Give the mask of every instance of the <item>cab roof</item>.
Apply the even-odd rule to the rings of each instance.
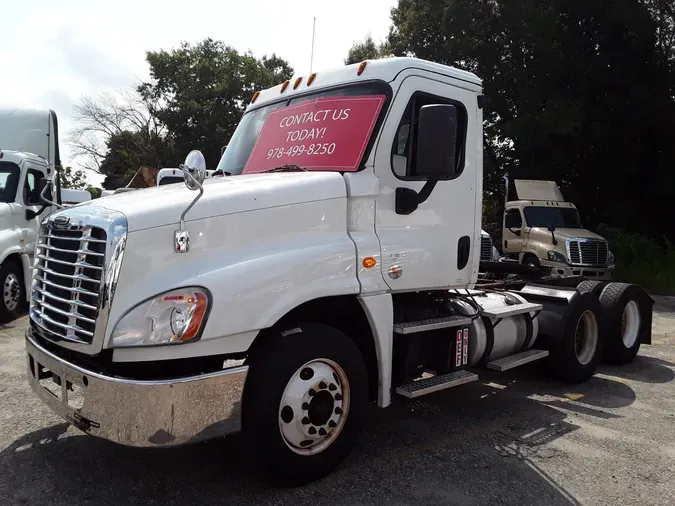
[[[310,75],[300,76],[294,76],[288,81],[260,92],[248,106],[250,108],[259,106],[260,104],[277,100],[281,96],[288,97],[305,92],[310,88],[315,89],[330,87],[340,84],[353,83],[375,79],[391,83],[402,72],[409,69],[417,69],[427,71],[470,84],[478,88],[482,86],[482,80],[472,73],[448,66],[416,58],[404,57],[392,57],[366,61],[361,73],[359,74],[362,63],[348,65],[330,70],[316,72],[312,81],[308,84]],[[295,84],[297,79],[301,79],[296,88]]]

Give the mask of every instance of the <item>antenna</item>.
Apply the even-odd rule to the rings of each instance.
[[[316,17],[314,17],[313,20],[312,38],[311,49],[310,70],[310,74],[312,73],[313,63],[314,50],[315,38],[315,31]]]

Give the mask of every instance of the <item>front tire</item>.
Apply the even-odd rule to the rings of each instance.
[[[17,264],[10,260],[6,260],[0,267],[0,283],[2,283],[2,297],[0,301],[0,323],[8,323],[20,317],[24,306],[25,296],[25,289],[23,285],[21,270]]]
[[[249,371],[244,392],[242,430],[253,455],[254,464],[270,478],[285,485],[302,485],[323,477],[337,468],[349,453],[361,428],[368,400],[368,379],[365,365],[360,351],[351,339],[337,329],[317,323],[301,323],[290,328],[291,332],[272,331],[272,335],[261,336],[266,340],[249,355]]]

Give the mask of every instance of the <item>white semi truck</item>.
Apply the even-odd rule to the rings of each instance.
[[[57,197],[57,203],[48,202],[39,197],[45,183],[54,176],[56,166],[60,164],[58,137],[58,124],[56,114],[52,110],[34,108],[0,107],[0,282],[3,286],[0,301],[0,322],[5,323],[16,319],[26,307],[26,303],[30,294],[25,288],[30,285],[31,268],[40,221],[57,209],[61,203],[72,204],[91,200],[91,195],[85,190],[64,189]]]
[[[300,77],[255,94],[217,167],[227,176],[205,180],[205,161],[200,152],[190,152],[183,167],[186,185],[168,185],[111,196],[52,214],[40,231],[26,344],[30,385],[38,397],[81,431],[125,445],[159,447],[191,443],[241,430],[260,467],[276,478],[299,484],[327,475],[344,459],[357,439],[369,401],[385,409],[394,397],[413,398],[476,381],[484,368],[502,371],[536,360],[549,360],[549,370],[563,381],[580,382],[592,377],[601,358],[618,364],[632,361],[642,343],[650,343],[652,299],[638,286],[565,279],[535,284],[509,277],[506,281],[479,279],[482,193],[482,81],[473,74],[418,59],[392,57]]]

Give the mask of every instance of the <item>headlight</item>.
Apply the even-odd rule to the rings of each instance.
[[[559,252],[553,250],[549,250],[547,254],[549,260],[557,262],[561,262],[566,263],[566,260],[567,261],[565,256]]]
[[[611,251],[609,251],[608,254],[608,264],[615,264],[615,257]]]
[[[492,261],[494,262],[498,262],[500,258],[500,255],[496,247],[492,246]]]
[[[144,346],[184,343],[199,338],[209,305],[209,296],[206,291],[198,288],[191,287],[170,291],[142,303],[137,306],[122,317],[115,327],[112,334],[112,347]]]

